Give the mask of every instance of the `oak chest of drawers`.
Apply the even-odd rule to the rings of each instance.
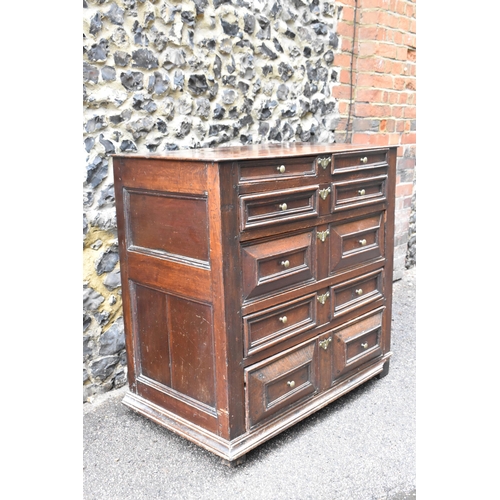
[[[243,457],[245,453],[371,378],[388,374],[390,346],[396,148],[325,144],[317,145],[293,143],[179,151],[160,155],[116,155],[113,159],[128,370],[129,391],[122,402],[145,416],[231,462]]]

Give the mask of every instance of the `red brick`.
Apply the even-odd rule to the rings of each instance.
[[[356,93],[356,101],[361,102],[376,102],[380,103],[385,102],[384,97],[385,93],[381,90],[377,89],[359,89]]]
[[[345,84],[350,85],[351,79],[351,74],[350,69],[341,69],[339,77],[339,81],[341,84]],[[356,74],[354,74],[353,77],[356,78]],[[354,82],[355,84],[355,80],[353,80]]]
[[[338,99],[349,99],[350,97],[351,90],[349,86],[345,85],[337,85],[332,88],[332,96],[337,98]]]
[[[352,39],[354,29],[353,28],[353,24],[348,22],[339,22],[337,25],[337,32],[338,36],[344,36],[351,37]]]
[[[382,105],[375,104],[355,103],[355,112],[356,116],[361,117],[385,117],[390,116],[390,110],[391,110],[390,106],[381,104]]]
[[[384,23],[380,23],[380,19],[379,12],[378,10],[364,10],[362,8],[359,17],[360,23],[364,25],[372,25],[370,24],[376,25],[381,24],[379,25],[384,25]]]
[[[388,75],[372,75],[362,74],[358,76],[358,82],[357,80],[358,87],[378,88],[383,89],[393,89],[393,80],[392,76]]]
[[[398,184],[396,187],[396,197],[411,196],[413,192],[413,184],[411,183],[401,183],[403,184]]]
[[[410,22],[410,24],[409,31],[416,34],[416,21],[412,19]]]
[[[380,33],[384,33],[385,30],[380,29],[378,26],[360,26],[358,30],[358,40],[380,40]],[[341,23],[337,26],[339,27]]]
[[[407,17],[403,16],[399,18],[397,27],[401,30],[401,31],[406,32],[410,30],[411,20]]]
[[[373,56],[379,53],[379,45],[381,45],[377,42],[371,41],[360,41],[358,47],[358,56],[360,57]]]
[[[363,5],[361,6],[365,9],[369,9],[376,8],[374,9],[381,8],[385,8],[385,10],[388,6],[388,1],[386,0],[363,0]]]
[[[338,53],[340,54],[335,54],[334,61],[334,65],[346,68],[350,67],[350,64],[351,58],[350,54],[344,53]]]
[[[386,73],[386,74],[390,72],[390,62],[381,58],[377,56],[371,57],[358,59],[357,64],[357,72],[371,72]]]
[[[400,16],[398,16],[390,12],[386,12],[386,25],[392,28],[398,28],[400,23]]]
[[[354,133],[352,140],[353,144],[366,144],[380,146],[385,146],[389,145],[389,134],[369,133]]]
[[[402,144],[415,144],[416,142],[416,133],[414,132],[409,132],[411,133],[407,133],[403,134],[401,140]]]
[[[410,119],[415,119],[416,117],[416,107],[414,106],[406,106],[404,109],[403,117]]]
[[[343,22],[348,21],[352,22],[354,19],[354,9],[353,7],[344,5],[342,11],[342,13],[341,18]],[[342,2],[345,3],[347,2]],[[340,22],[339,25],[341,24]]]
[[[407,60],[408,52],[408,48],[406,47],[397,47],[396,55],[396,59],[403,61],[405,61]]]

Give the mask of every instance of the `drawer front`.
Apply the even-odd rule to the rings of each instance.
[[[377,165],[383,164],[387,164],[387,159],[388,149],[382,149],[380,150],[361,151],[345,153],[338,153],[333,155],[331,170],[332,174],[340,173],[344,171],[361,170],[364,168],[372,168]]]
[[[350,220],[339,224],[331,224],[330,229],[330,274],[332,274],[340,269],[362,264],[370,260],[384,256],[384,220],[383,213],[378,213],[354,220]]]
[[[316,301],[317,294],[313,293],[301,298],[300,300],[291,301],[269,309],[244,317],[244,355],[247,356],[255,353],[267,348],[302,332],[315,327],[317,323],[316,315],[317,299]]]
[[[318,190],[320,186],[316,185],[311,187],[284,190],[265,193],[246,195],[240,197],[240,226],[242,230],[274,224],[314,217],[318,216],[317,206]]]
[[[384,308],[383,308],[348,323],[332,331],[333,335],[333,379],[337,378],[360,365],[382,354],[381,342]]]
[[[239,169],[239,180],[241,184],[245,184],[254,182],[273,181],[297,177],[310,176],[315,176],[316,172],[315,157],[303,157],[301,158],[293,158],[271,159],[248,161],[242,161],[238,163]]]
[[[343,282],[331,287],[332,306],[333,316],[335,318],[359,308],[376,300],[383,298],[383,271],[382,269],[375,272],[363,275],[358,278]]]
[[[248,299],[315,279],[316,244],[314,236],[314,229],[307,232],[277,239],[249,245],[242,247],[243,299]]]
[[[246,398],[247,412],[247,427],[251,428],[262,421],[287,409],[318,391],[317,372],[317,341],[313,340],[295,347],[250,367],[245,370],[245,379],[247,386]]]
[[[387,174],[382,176],[370,177],[369,176],[359,179],[336,182],[332,183],[332,212],[364,206],[386,201],[386,186]]]

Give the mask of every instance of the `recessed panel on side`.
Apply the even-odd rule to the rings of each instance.
[[[174,390],[215,408],[215,365],[212,311],[210,306],[178,297],[170,296],[168,304],[169,327],[170,337],[172,385]]]
[[[215,409],[215,364],[212,308],[208,305],[135,284],[136,338],[136,346],[139,352],[139,365],[136,369],[139,378],[145,377],[154,383],[156,388],[171,396],[179,398],[185,403],[192,400]]]
[[[193,197],[146,191],[126,191],[127,217],[127,245],[129,249],[178,256],[208,262],[209,258],[209,235],[207,197]]]

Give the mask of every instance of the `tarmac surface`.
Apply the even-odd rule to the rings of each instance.
[[[391,349],[393,353],[389,374],[381,379],[373,379],[247,454],[246,462],[236,467],[227,467],[218,457],[137,414],[121,403],[126,387],[99,396],[91,403],[83,404],[83,500],[171,499],[178,500],[282,500],[403,500],[416,498],[416,267],[405,271],[402,279],[394,282]]]

